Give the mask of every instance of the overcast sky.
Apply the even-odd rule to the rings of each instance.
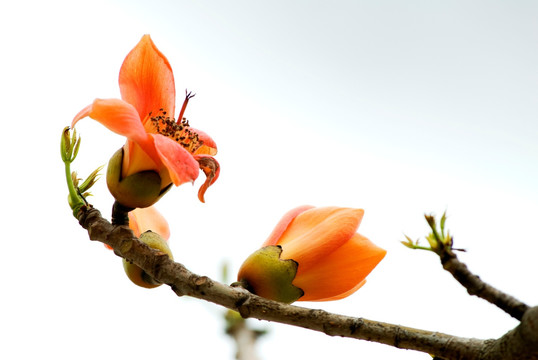
[[[518,323],[486,302],[470,297],[442,268],[433,254],[408,250],[399,243],[406,234],[415,239],[427,234],[424,212],[446,213],[457,246],[468,250],[460,257],[485,280],[532,305],[538,303],[535,223],[538,216],[538,95],[538,3],[531,1],[154,1],[93,1],[21,1],[0,4],[0,31],[3,48],[0,60],[0,100],[6,127],[0,144],[4,165],[0,181],[3,191],[2,268],[5,287],[0,309],[2,335],[0,357],[14,359],[49,357],[60,359],[128,358],[144,359],[152,357],[233,359],[235,349],[224,334],[223,310],[215,305],[174,295],[166,286],[151,291],[135,287],[124,275],[120,259],[98,243],[91,242],[70,213],[61,159],[58,152],[61,131],[79,110],[97,98],[119,97],[117,79],[122,60],[144,34],[150,34],[157,47],[167,56],[175,73],[179,107],[185,87],[197,94],[185,113],[192,126],[208,132],[218,144],[221,178],[207,191],[204,205],[195,196],[202,181],[172,189],[156,206],[169,220],[172,233],[170,244],[176,260],[195,272],[219,279],[221,265],[226,261],[234,274],[244,258],[260,246],[284,212],[301,204],[364,207],[366,214],[358,231],[389,252],[362,289],[342,302],[298,304],[344,314],[475,338],[499,337]],[[382,358],[429,359],[428,355],[365,342],[335,338],[286,326],[252,320],[253,327],[268,328],[270,334],[258,343],[262,359]],[[79,158],[72,167],[84,176],[106,161],[125,141],[89,118],[76,125],[83,140]],[[103,180],[96,187],[91,202],[108,217],[112,201]]]

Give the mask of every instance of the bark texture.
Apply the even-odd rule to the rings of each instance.
[[[451,273],[458,282],[467,289],[468,293],[479,297],[495,305],[516,319],[521,321],[524,314],[529,310],[529,306],[512,296],[501,291],[486,283],[478,276],[472,273],[464,263],[460,262],[455,253],[449,250],[447,250],[440,255],[442,265],[444,269]]]

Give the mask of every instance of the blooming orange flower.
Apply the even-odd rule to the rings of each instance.
[[[316,208],[309,206],[303,206],[287,212],[259,251],[250,256],[243,264],[238,275],[239,282],[246,283],[247,287],[258,295],[286,302],[301,301],[325,301],[341,299],[350,295],[360,288],[365,282],[365,278],[383,258],[387,252],[356,232],[364,213],[362,209],[331,207]],[[295,274],[291,277],[293,286],[302,290],[303,295],[297,292],[298,299],[289,298],[289,293],[281,298],[277,287],[282,285],[282,277],[276,280],[272,277],[281,277],[275,267],[282,267],[282,261],[297,265],[292,267]],[[266,255],[280,246],[278,262],[266,260]],[[288,273],[284,277],[289,278]],[[261,251],[263,256],[259,256]]]
[[[166,57],[156,48],[149,35],[144,35],[134,49],[127,55],[120,70],[119,83],[122,99],[97,99],[78,113],[72,123],[72,127],[81,119],[88,116],[96,120],[112,131],[126,137],[127,141],[123,148],[121,168],[121,180],[131,175],[147,171],[155,171],[161,178],[160,188],[164,193],[172,183],[178,186],[183,183],[196,180],[200,167],[208,177],[198,193],[199,198],[203,203],[205,190],[215,182],[219,174],[219,164],[213,157],[217,152],[216,144],[206,133],[190,127],[183,115],[188,102],[192,95],[188,93],[177,118],[173,118],[175,111],[175,85],[172,69]],[[128,196],[124,196],[120,193],[114,194],[115,189],[110,189],[114,196],[125,206],[130,206]],[[131,207],[144,207],[149,205]]]

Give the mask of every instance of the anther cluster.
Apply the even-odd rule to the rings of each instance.
[[[192,154],[204,143],[199,138],[197,133],[190,130],[190,126],[188,120],[184,118],[177,122],[173,117],[167,116],[167,112],[161,108],[159,116],[154,116],[150,113],[150,119],[157,132],[162,135],[170,138],[177,142]]]

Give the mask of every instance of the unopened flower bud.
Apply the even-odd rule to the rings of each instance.
[[[241,267],[238,274],[238,282],[252,292],[266,298],[289,303],[296,301],[328,301],[342,299],[352,294],[365,283],[365,278],[385,256],[386,251],[378,247],[365,237],[356,232],[364,213],[362,209],[331,207],[315,208],[311,206],[301,206],[286,213],[261,248],[248,258]]]

